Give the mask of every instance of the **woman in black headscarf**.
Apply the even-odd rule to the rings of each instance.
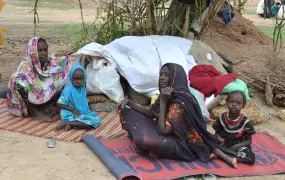
[[[192,161],[198,158],[206,162],[210,161],[212,157],[217,156],[237,168],[237,160],[228,156],[218,149],[216,137],[207,131],[206,123],[203,119],[201,111],[198,103],[194,96],[190,92],[188,86],[188,81],[184,68],[177,64],[169,63],[163,66],[160,72],[159,83],[160,96],[152,106],[148,109],[136,104],[129,100],[125,100],[124,105],[128,106],[123,109],[121,118],[121,122],[124,129],[128,131],[134,142],[138,153],[148,154],[151,153],[161,158],[166,158],[187,161]]]

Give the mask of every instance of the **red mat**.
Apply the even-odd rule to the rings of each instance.
[[[269,135],[263,133],[259,133],[253,136],[253,149],[256,155],[256,162],[254,166],[251,166],[239,163],[239,168],[235,169],[219,160],[215,160],[208,163],[208,164],[200,161],[190,162],[185,162],[163,159],[155,159],[148,156],[141,156],[135,153],[133,144],[130,140],[124,139],[113,139],[111,140],[101,139],[101,141],[105,146],[111,150],[113,154],[130,167],[135,170],[142,179],[155,180],[160,180],[173,179],[181,177],[202,174],[214,174],[220,176],[232,177],[235,176],[242,176],[265,175],[283,173],[285,172],[285,146],[273,138]]]
[[[82,140],[82,135],[89,134],[97,137],[112,138],[122,138],[127,136],[127,132],[121,129],[121,126],[118,113],[109,113],[105,112],[97,113],[100,117],[102,122],[101,126],[95,130],[88,131],[86,130],[75,130],[75,129],[68,131],[63,130],[56,132],[55,129],[60,119],[58,117],[55,121],[48,123],[43,123],[35,120],[31,118],[21,117],[16,117],[9,114],[6,107],[6,100],[0,99],[0,129],[11,131],[34,136],[50,139],[52,138],[64,141],[72,141],[77,142]]]

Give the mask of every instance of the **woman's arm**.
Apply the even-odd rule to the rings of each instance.
[[[153,115],[150,109],[142,106],[138,104],[137,104],[132,101],[128,99],[126,101],[128,102],[123,103],[126,105],[133,109],[133,110],[142,114],[150,118],[153,118]]]
[[[167,136],[173,133],[173,130],[171,126],[167,126],[166,123],[167,107],[168,100],[167,100],[163,98],[161,98],[160,101],[160,111],[158,121],[158,125],[157,123],[158,128],[157,129],[159,134],[164,135],[162,136]]]
[[[73,113],[75,114],[73,115],[80,116],[80,113],[74,108],[70,106],[61,104],[59,103],[57,103],[57,104],[59,108],[67,110]]]

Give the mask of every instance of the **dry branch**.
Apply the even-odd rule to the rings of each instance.
[[[281,10],[283,12],[281,20],[279,18],[275,18],[275,21],[273,35],[273,51],[275,52],[279,49],[278,53],[282,47],[282,31],[285,25],[285,19],[284,21],[285,17],[285,11],[284,7],[285,3],[281,1],[281,5],[282,9],[279,8],[279,12]]]
[[[187,38],[189,26],[189,19],[191,7],[190,5],[187,5],[186,9],[185,18],[184,28],[183,35],[184,38]]]
[[[226,0],[215,0],[217,1],[213,1],[209,8],[209,10],[206,18],[204,22],[203,23],[201,30],[199,34],[198,39],[203,41],[205,35],[212,23],[214,18],[219,10],[220,10],[221,6],[225,3]]]
[[[272,82],[269,78],[265,80],[263,79],[253,78],[240,74],[238,75],[243,76],[243,79],[246,79],[247,83],[248,86],[253,88],[259,91],[260,92],[265,93],[266,103],[270,106],[271,103],[277,106],[284,107],[285,107],[285,86],[281,83]]]
[[[180,26],[183,27],[184,20],[185,18],[186,6],[183,4],[179,3],[175,0],[173,0],[171,3],[171,4],[164,20],[161,25],[159,34],[164,35],[169,35],[176,36],[181,34],[184,32],[180,33]]]
[[[87,29],[86,29],[83,15],[82,5],[81,0],[77,0],[79,1],[79,4],[81,15],[82,24],[84,33],[84,42],[86,42],[87,36]]]
[[[29,13],[34,12],[34,38],[36,35],[37,24],[39,23],[39,17],[37,11],[38,4],[38,0],[36,0],[34,5],[34,9]]]
[[[271,84],[270,79],[268,75],[266,75],[266,85],[265,94],[266,104],[269,106],[273,106],[273,102],[272,101],[273,97]]]

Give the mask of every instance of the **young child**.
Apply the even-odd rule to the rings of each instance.
[[[61,109],[61,118],[62,120],[57,127],[57,131],[58,130],[65,128],[66,130],[72,128],[78,128],[83,129],[96,128],[100,126],[101,122],[99,117],[95,113],[90,110],[88,103],[86,89],[86,73],[84,68],[80,65],[74,65],[71,69],[68,75],[68,85],[64,89],[58,101],[58,105]]]
[[[227,98],[227,102],[228,112],[221,114],[219,118],[212,127],[216,132],[217,137],[219,142],[219,146],[221,150],[228,154],[236,157],[238,162],[246,163],[252,165],[255,163],[255,155],[252,151],[251,146],[252,140],[252,136],[255,132],[253,126],[246,116],[245,117],[240,111],[245,107],[246,103],[246,99],[245,94],[241,91],[234,91],[229,94]]]

